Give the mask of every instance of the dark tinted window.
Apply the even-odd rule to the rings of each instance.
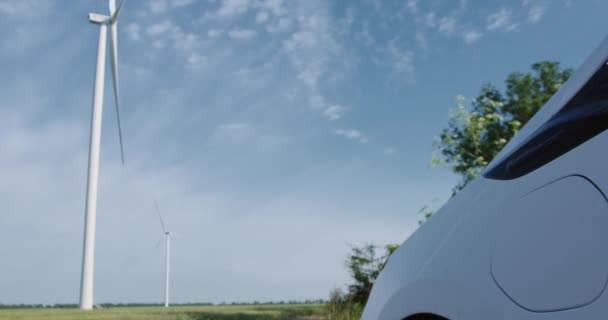
[[[424,313],[422,314],[417,314],[406,318],[403,320],[447,320],[449,319],[439,316],[432,314]]]
[[[486,178],[505,180],[517,178],[531,172],[564,154],[608,128],[608,67],[605,63],[572,99],[556,114],[524,141],[506,158],[491,169],[485,174]]]

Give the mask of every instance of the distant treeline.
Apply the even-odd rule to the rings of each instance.
[[[257,301],[249,302],[229,302],[231,303],[224,302],[216,304],[213,304],[218,306],[227,305],[235,306],[238,305],[276,305],[291,304],[289,305],[296,304],[323,304],[327,303],[327,300],[319,299],[315,299],[317,300],[308,300],[300,301],[294,300],[284,301],[272,302],[274,301],[261,302]]]
[[[321,299],[314,300],[299,301],[295,300],[283,301],[273,301],[261,302],[257,301],[249,302],[232,302],[210,303],[202,303],[198,302],[188,303],[172,303],[171,306],[218,306],[261,305],[309,304],[324,304],[328,301]],[[4,304],[0,303],[0,309],[21,309],[44,308],[78,308],[78,304]],[[141,307],[156,307],[163,306],[163,303],[104,303],[95,305],[95,308]]]

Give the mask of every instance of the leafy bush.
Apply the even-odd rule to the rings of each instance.
[[[327,305],[327,320],[357,320],[361,318],[362,313],[363,309],[363,305],[355,302],[351,299],[349,295],[344,293],[339,289],[334,289],[330,294],[330,299]]]

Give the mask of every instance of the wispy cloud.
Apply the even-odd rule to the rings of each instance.
[[[211,29],[207,31],[207,33],[208,37],[213,38],[217,37],[222,34],[222,31],[215,29]]]
[[[324,110],[323,114],[330,120],[334,121],[339,119],[343,117],[349,110],[349,108],[344,106],[338,105],[331,105]]]
[[[168,9],[169,5],[166,0],[150,0],[148,3],[148,7],[151,12],[154,13],[160,13],[164,12]]]
[[[141,29],[139,25],[135,22],[131,22],[126,26],[125,30],[127,34],[130,39],[136,41],[141,39]]]
[[[397,41],[391,41],[387,47],[387,51],[388,65],[394,73],[398,75],[403,79],[409,81],[413,80],[415,70],[414,57],[414,52],[411,50],[403,48],[397,45]]]
[[[17,0],[19,1],[2,0],[0,3],[0,13],[10,15],[16,15],[20,16],[33,17],[47,14],[54,8],[55,0]]]
[[[250,29],[244,29],[237,28],[233,29],[228,32],[228,36],[233,39],[242,40],[248,40],[254,38],[257,34],[258,33],[254,30]]]
[[[466,17],[468,2],[465,0],[461,0],[456,8],[442,15],[438,8],[434,8],[425,10],[417,1],[406,2],[406,11],[410,13],[416,25],[416,31],[414,34],[414,40],[420,49],[427,50],[429,47],[429,38],[432,38],[433,33],[438,33],[449,38],[456,36],[457,39],[462,39],[465,43],[470,44],[476,43],[481,37],[482,33],[471,23],[462,21],[469,21],[471,17]]]
[[[199,69],[207,65],[208,61],[207,57],[194,52],[191,52],[187,59],[187,67],[191,69]]]
[[[479,32],[475,30],[467,30],[469,31],[465,31],[462,36],[465,43],[470,44],[476,43],[482,36],[483,35]]]
[[[261,11],[256,14],[256,22],[261,23],[265,22],[269,19],[270,15],[265,11]]]
[[[336,135],[341,136],[347,139],[355,141],[361,144],[365,144],[369,142],[369,140],[367,136],[361,132],[357,130],[351,129],[337,129],[333,131]]]
[[[249,0],[222,0],[221,4],[216,14],[220,17],[232,17],[240,15],[248,11],[251,6],[253,5],[253,1]]]
[[[342,47],[336,39],[332,27],[332,21],[325,3],[321,1],[310,1],[305,10],[310,10],[314,9],[314,12],[302,12],[298,17],[298,23],[296,28],[287,39],[283,41],[282,50],[287,56],[291,64],[296,71],[296,77],[305,87],[308,92],[310,106],[319,110],[325,110],[330,104],[320,88],[324,77],[328,76],[330,71],[336,72],[340,64],[338,59],[339,55],[342,51]],[[330,62],[336,62],[332,67],[330,69]]]
[[[409,0],[406,2],[406,6],[409,11],[414,14],[417,14],[419,10],[417,0]]]
[[[250,124],[246,123],[238,122],[233,123],[228,123],[220,124],[216,129],[214,135],[229,136],[236,139],[242,139],[251,137],[254,133],[254,129]]]
[[[149,0],[147,3],[149,11],[154,14],[159,14],[166,13],[169,9],[174,8],[178,8],[193,4],[195,0]]]
[[[540,21],[543,17],[547,9],[545,5],[541,4],[533,4],[528,11],[528,21],[531,23],[536,23]]]
[[[147,24],[135,21],[127,25],[126,32],[129,38],[134,41],[145,40],[140,42],[143,45],[148,45],[155,49],[162,49],[169,48],[173,50],[167,52],[172,52],[183,62],[183,66],[187,68],[200,68],[204,63],[205,58],[199,51],[202,45],[202,41],[200,37],[197,33],[185,30],[179,25],[168,19]]]
[[[496,12],[491,14],[486,18],[487,24],[486,28],[490,31],[495,31],[503,29],[510,30],[514,29],[517,25],[512,20],[512,10],[505,8],[501,8]]]
[[[441,18],[438,23],[438,30],[442,33],[449,35],[453,34],[456,30],[457,26],[457,22],[455,17],[451,16],[447,16]]]
[[[266,132],[260,128],[250,123],[240,122],[235,122],[231,123],[224,123],[216,127],[211,137],[211,141],[223,145],[229,144],[234,145],[247,145],[247,147],[266,150],[278,147],[287,142],[287,138],[283,135],[275,133]]]
[[[180,7],[186,6],[194,3],[196,1],[194,0],[171,0],[171,4],[172,2],[173,6]]]
[[[397,152],[398,152],[396,148],[390,146],[387,146],[383,149],[383,153],[390,156],[397,154]]]
[[[156,36],[165,33],[169,32],[175,26],[170,22],[172,21],[165,20],[165,21],[153,24],[147,27],[146,30],[147,34],[151,36]]]

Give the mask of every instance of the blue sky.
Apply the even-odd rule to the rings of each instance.
[[[576,68],[606,34],[608,3],[597,0],[450,1],[192,0],[127,0],[119,25],[120,80],[126,165],[121,166],[114,110],[108,77],[103,128],[97,234],[95,302],[153,302],[162,300],[162,252],[153,250],[161,234],[152,199],[157,199],[169,228],[179,235],[173,243],[173,297],[175,301],[238,301],[326,298],[330,289],[349,282],[343,263],[351,243],[400,243],[417,228],[418,209],[438,198],[445,202],[458,178],[444,168],[430,168],[433,140],[445,123],[458,95],[474,97],[484,81],[500,85],[509,72],[528,69],[533,62],[550,59]],[[89,128],[98,27],[87,22],[87,12],[107,13],[106,1],[0,0],[0,135],[0,275],[0,303],[42,303],[77,302],[79,286]]]

